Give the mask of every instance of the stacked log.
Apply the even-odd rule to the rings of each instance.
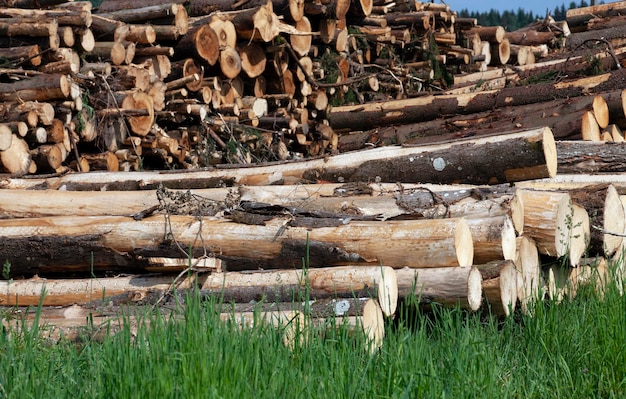
[[[509,316],[518,306],[526,313],[545,295],[559,300],[576,292],[561,290],[566,280],[571,288],[591,279],[586,256],[617,258],[623,253],[624,210],[618,178],[601,187],[550,188],[530,181],[560,178],[557,174],[619,171],[619,143],[626,118],[621,62],[626,50],[616,37],[605,36],[611,51],[584,48],[583,26],[600,34],[611,25],[610,20],[590,22],[598,9],[583,10],[571,35],[566,22],[547,18],[513,33],[501,27],[480,27],[438,3],[337,2],[332,6],[294,1],[204,2],[134,2],[107,0],[95,11],[88,2],[57,4],[45,9],[0,8],[0,55],[12,63],[0,85],[1,110],[5,121],[0,126],[0,160],[7,177],[0,178],[0,256],[6,260],[3,306],[37,305],[43,298],[43,305],[96,307],[95,302],[157,304],[177,292],[198,289],[202,296],[230,301],[237,314],[230,322],[247,324],[250,302],[260,307],[271,324],[285,324],[306,315],[303,325],[357,325],[377,349],[381,345],[383,317],[393,317],[398,300],[417,301],[422,307],[455,306]],[[549,80],[555,70],[567,72],[573,79]],[[161,169],[190,169],[184,173],[166,173]],[[561,265],[542,270],[544,260]],[[602,69],[604,73],[589,77],[590,68]],[[345,300],[346,313],[334,311]],[[532,83],[539,74],[548,80]],[[394,141],[404,146],[380,146]],[[609,285],[604,271],[601,284]]]

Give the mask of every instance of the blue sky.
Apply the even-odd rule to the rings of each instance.
[[[445,3],[450,5],[451,9],[457,12],[465,8],[471,11],[487,11],[493,8],[501,11],[510,10],[516,10],[521,7],[527,11],[533,11],[533,14],[545,15],[546,9],[553,10],[557,6],[563,4],[567,7],[571,0],[527,0],[519,2],[515,1],[495,0],[446,0]],[[576,4],[580,2],[580,0],[576,0]]]

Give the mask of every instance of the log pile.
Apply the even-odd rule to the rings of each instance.
[[[177,299],[176,293],[196,289],[205,297],[233,303],[240,321],[259,308],[271,324],[286,325],[306,314],[303,324],[317,325],[331,319],[362,329],[376,348],[381,344],[384,318],[393,318],[399,301],[416,300],[422,308],[442,305],[509,315],[519,305],[526,313],[540,299],[572,297],[580,284],[594,278],[603,285],[621,281],[621,265],[615,277],[604,263],[590,270],[590,256],[619,260],[625,246],[624,183],[612,176],[604,182],[560,183],[561,174],[621,173],[622,143],[621,129],[626,125],[623,61],[626,47],[617,37],[605,35],[623,2],[573,10],[565,22],[547,18],[513,33],[501,27],[479,27],[474,20],[461,18],[446,5],[420,2],[335,1],[170,2],[106,0],[96,10],[87,2],[51,1],[45,9],[26,0],[0,7],[0,55],[6,62],[0,85],[0,160],[5,176],[0,178],[0,260],[6,260],[0,287],[1,306],[75,306],[103,317],[122,304],[151,305]],[[63,318],[51,310],[50,320],[61,325]]]

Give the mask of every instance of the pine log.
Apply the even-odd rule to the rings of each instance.
[[[173,241],[163,239],[163,231],[172,228],[171,237],[197,257],[206,251],[219,251],[218,258],[224,260],[229,270],[255,269],[261,267],[300,267],[305,254],[310,253],[310,267],[316,267],[343,264],[382,264],[398,267],[409,265],[415,267],[442,267],[471,265],[473,258],[472,238],[466,221],[462,219],[419,220],[413,221],[364,222],[352,221],[346,224],[339,220],[312,223],[304,218],[292,220],[282,218],[267,220],[264,225],[239,223],[219,219],[206,219],[201,221],[185,216],[171,216],[167,223],[162,216],[151,216],[136,222],[126,217],[66,217],[0,220],[0,227],[3,231],[1,255],[12,263],[12,271],[18,275],[60,271],[65,270],[88,271],[92,267],[96,270],[135,270],[142,267],[144,257],[181,257],[180,247]],[[245,223],[260,223],[252,218],[247,218]],[[25,250],[32,254],[27,259],[22,256]],[[137,232],[134,239],[128,239],[131,231]],[[205,239],[199,242],[198,233]]]
[[[235,11],[227,13],[218,13],[219,17],[230,20],[235,26],[239,37],[246,39],[254,39],[268,42],[275,38],[279,33],[279,20],[277,15],[273,11],[273,6],[271,1],[267,1],[267,3],[258,7],[239,11]]]
[[[203,296],[219,297],[224,303],[232,302],[249,303],[253,301],[289,302],[305,300],[305,289],[309,289],[309,299],[319,299],[333,297],[353,298],[356,294],[377,296],[384,300],[385,315],[394,315],[397,298],[397,289],[394,270],[390,268],[372,267],[339,267],[333,268],[310,270],[309,276],[301,270],[275,271],[214,273],[209,275],[191,275],[175,282],[171,276],[136,276],[88,279],[69,279],[51,280],[38,278],[27,280],[14,280],[15,284],[4,282],[5,288],[0,299],[3,306],[38,306],[43,288],[47,292],[43,300],[43,306],[64,306],[104,300],[117,304],[130,300],[134,302],[152,296],[158,296],[174,288],[180,293],[197,286]]]
[[[112,176],[93,174],[82,177],[66,176],[56,181],[61,184],[62,180],[88,180],[87,186],[95,187],[104,183],[112,190],[115,184],[127,187],[155,188],[161,181],[169,188],[194,187],[201,174],[205,188],[226,182],[254,185],[264,185],[276,183],[289,184],[320,180],[329,181],[362,181],[375,180],[383,182],[407,182],[430,181],[443,184],[455,182],[478,184],[511,182],[554,175],[556,167],[556,154],[552,137],[548,128],[481,138],[475,140],[458,140],[454,142],[427,146],[401,148],[397,147],[385,147],[332,157],[327,160],[319,159],[285,163],[232,170],[228,169],[190,173],[175,178],[159,173],[147,173],[141,181],[129,182],[130,176],[120,178],[127,183],[110,184]],[[489,172],[484,169],[484,159],[500,158],[506,164],[498,165],[492,162]],[[488,176],[469,174],[470,170],[475,173],[488,173]],[[459,167],[464,175],[454,173]],[[455,160],[454,156],[462,156],[461,160]],[[31,185],[41,183],[33,180]]]
[[[503,26],[490,26],[488,27],[476,27],[469,30],[470,34],[477,33],[482,41],[487,41],[491,43],[500,43],[504,40],[506,32]]]
[[[556,39],[556,34],[553,32],[541,32],[534,30],[525,30],[521,31],[517,31],[506,33],[505,38],[508,39],[511,44],[531,46],[534,46],[551,43]]]
[[[599,184],[595,186],[588,186],[582,190],[570,190],[569,193],[573,202],[581,206],[587,211],[590,220],[591,230],[591,234],[589,248],[591,254],[605,255],[608,257],[612,256],[621,245],[623,240],[621,236],[626,227],[626,217],[617,191],[613,185],[608,184]]]
[[[178,43],[175,50],[177,57],[197,56],[204,60],[210,65],[215,65],[220,55],[219,42],[218,36],[215,32],[208,24],[205,24],[192,28]]]
[[[523,190],[518,189],[515,194],[521,206],[524,222],[523,232],[536,241],[539,252],[554,257],[561,257],[568,254],[570,247],[572,203],[569,194],[560,192]],[[520,217],[513,215],[514,219]]]
[[[260,202],[287,207],[298,206],[310,209],[318,209],[316,203],[334,203],[336,199],[342,199],[351,204],[361,203],[366,204],[381,198],[400,202],[412,208],[428,209],[439,206],[450,208],[450,212],[438,211],[425,215],[429,217],[455,217],[465,215],[469,217],[483,217],[496,216],[501,212],[509,212],[506,203],[510,198],[510,194],[490,187],[430,185],[419,185],[371,184],[359,183],[357,184],[322,184],[287,186],[241,186],[234,188],[219,188],[191,190],[190,194],[217,205],[224,202],[228,196],[235,196],[239,201]],[[47,216],[139,216],[147,210],[156,211],[160,203],[155,190],[107,191],[25,190],[1,189],[0,194],[0,219],[11,218],[31,218]],[[319,206],[334,212],[344,205]],[[376,214],[363,206],[361,212]],[[386,201],[381,201],[381,206],[392,206]],[[473,208],[483,208],[474,214]],[[456,202],[459,210],[454,212]],[[472,200],[475,196],[481,200]]]
[[[13,175],[18,176],[26,174],[29,170],[31,163],[31,156],[29,152],[28,144],[21,138],[13,135],[10,145],[6,150],[0,152],[0,163],[3,170]]]
[[[486,264],[474,266],[480,271],[482,278],[482,288],[486,302],[489,307],[490,314],[499,315],[510,316],[515,309],[518,296],[517,288],[518,272],[515,265],[512,260],[506,260],[502,261],[494,261]]]
[[[254,42],[248,42],[241,45],[237,48],[241,59],[241,70],[250,78],[255,78],[259,76],[264,72],[267,60],[265,53],[262,47]]]
[[[568,99],[581,96],[590,92],[600,92],[618,89],[622,90],[622,81],[626,71],[620,70],[614,72],[595,77],[554,84],[545,83],[520,87],[512,87],[499,90],[457,95],[443,95],[418,97],[410,99],[379,102],[371,102],[366,104],[334,107],[329,114],[329,120],[332,127],[337,130],[345,129],[356,130],[396,124],[405,124],[431,120],[444,115],[471,114],[511,106],[516,106],[534,104],[559,98]],[[603,97],[607,94],[602,92]]]
[[[599,38],[609,42],[623,38],[626,33],[626,27],[622,26],[589,31],[584,32],[574,33],[567,37],[566,42],[566,46],[568,50],[575,50],[589,42],[594,44]]]
[[[381,138],[402,144],[413,143],[424,144],[435,141],[459,139],[459,137],[480,136],[488,134],[497,134],[503,131],[522,128],[529,129],[536,127],[547,126],[552,130],[555,138],[566,139],[575,139],[581,137],[581,123],[582,117],[592,106],[593,98],[589,96],[571,97],[566,101],[558,100],[512,107],[512,106],[475,114],[449,117],[432,121],[396,126],[383,127],[369,130],[361,134],[353,134],[349,136],[341,136],[344,141],[339,143],[342,151],[362,148],[364,142]],[[623,115],[622,96],[622,89],[600,94],[608,104],[610,114]],[[351,138],[358,144],[347,142]]]
[[[608,106],[606,102],[603,97],[599,96],[595,96],[593,102],[592,107],[594,116],[600,128],[604,129],[608,126],[610,117],[609,112]]]
[[[517,255],[514,263],[516,267],[517,275],[517,296],[520,301],[522,311],[527,314],[532,313],[534,308],[535,303],[543,298],[541,272],[539,254],[537,247],[533,239],[525,235],[517,238]]]
[[[600,128],[598,123],[592,111],[588,111],[583,113],[581,123],[581,135],[583,140],[597,142],[601,141],[600,132]]]
[[[598,141],[594,142],[584,141],[556,141],[557,149],[558,167],[559,173],[569,174],[618,173],[626,171],[626,166],[623,161],[624,144]]]
[[[585,254],[587,253],[591,238],[590,218],[585,208],[573,202],[573,204],[570,239],[569,261],[569,265],[576,268]]]
[[[40,50],[38,45],[30,45],[28,46],[22,46],[6,48],[0,48],[0,57],[1,57],[9,61],[24,63],[28,65],[37,66],[41,65],[42,59],[40,55]]]
[[[44,101],[69,98],[70,92],[70,84],[66,75],[55,74],[44,74],[38,75],[12,83],[0,83],[0,101]]]
[[[477,219],[477,218],[468,219],[468,223],[471,232],[474,245],[474,264],[482,264],[501,259],[508,260],[515,260],[516,250],[516,236],[514,227],[510,216],[496,216],[494,217]]]
[[[145,22],[156,19],[175,16],[179,12],[183,12],[186,14],[185,8],[179,8],[175,2],[168,3],[136,8],[136,7],[107,12],[99,12],[98,16],[128,23],[137,22]]]
[[[233,79],[237,77],[241,71],[242,67],[241,59],[237,50],[231,47],[226,46],[220,49],[219,56],[219,63],[220,69],[222,73],[225,77],[229,79]]]
[[[152,97],[145,93],[139,92],[135,92],[124,97],[120,105],[120,109],[131,110],[146,110],[149,115],[141,116],[128,116],[128,121],[132,132],[138,135],[143,136],[147,135],[150,131],[154,122],[154,103]]]
[[[398,291],[399,297],[413,296],[422,303],[435,303],[453,307],[459,305],[463,308],[475,311],[479,309],[482,301],[482,278],[479,270],[474,267],[456,267],[454,268],[434,268],[424,269],[404,268],[397,270]]]
[[[566,22],[572,27],[584,25],[593,18],[600,17],[607,17],[618,16],[625,13],[626,9],[626,1],[620,1],[618,2],[612,2],[605,4],[594,5],[587,7],[574,8],[566,11]]]

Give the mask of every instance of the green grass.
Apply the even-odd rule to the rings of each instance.
[[[0,397],[23,398],[399,398],[620,398],[626,395],[626,300],[610,287],[603,301],[590,289],[583,289],[573,302],[539,304],[532,317],[519,314],[503,321],[454,309],[436,309],[431,316],[398,317],[412,322],[388,326],[383,346],[377,353],[369,355],[362,340],[349,338],[346,331],[339,329],[324,335],[313,334],[307,344],[290,349],[283,345],[281,333],[273,328],[242,329],[218,321],[211,306],[191,300],[184,313],[184,321],[149,315],[151,327],[139,329],[135,337],[128,328],[102,342],[87,341],[80,344],[68,342],[49,343],[32,330],[24,329],[22,334],[0,334]]]

